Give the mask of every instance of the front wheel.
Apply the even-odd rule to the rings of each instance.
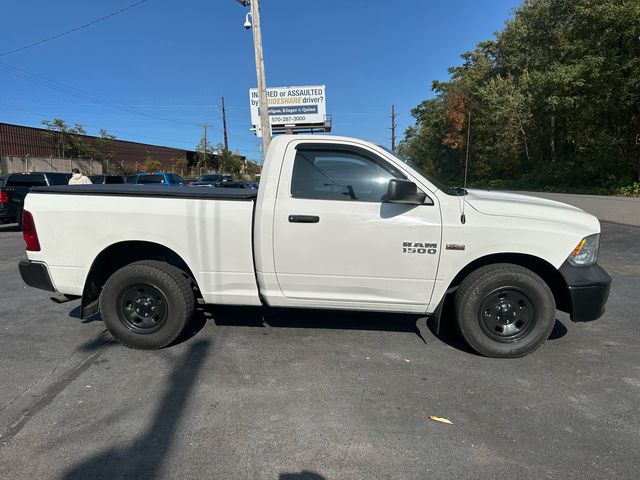
[[[128,347],[139,349],[157,349],[167,346],[177,338],[191,319],[195,308],[195,298],[190,282],[180,270],[164,262],[147,260],[129,264],[116,271],[107,281],[100,295],[100,310],[106,326],[114,337]]]
[[[549,336],[554,326],[556,309],[554,297],[547,284],[535,273],[523,267],[512,264],[495,264],[479,268],[464,279],[456,293],[455,302],[458,329],[470,346],[480,354],[490,357],[521,357],[539,348]]]

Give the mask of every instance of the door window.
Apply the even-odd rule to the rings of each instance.
[[[291,195],[297,198],[374,202],[381,202],[386,194],[389,180],[393,178],[405,178],[400,172],[396,171],[389,165],[363,152],[348,150],[303,147],[299,147],[296,152],[292,174]]]
[[[160,184],[165,183],[165,179],[164,175],[156,175],[150,174],[148,175],[142,175],[138,177],[138,179],[137,183],[140,184]]]

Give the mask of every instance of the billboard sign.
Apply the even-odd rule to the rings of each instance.
[[[299,86],[275,87],[267,89],[267,100],[270,124],[284,126],[301,126],[325,123],[326,107],[325,85],[316,85],[314,86]],[[258,91],[255,87],[249,90],[250,99],[251,121],[259,137],[260,135],[259,102]]]

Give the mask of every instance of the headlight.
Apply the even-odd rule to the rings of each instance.
[[[567,260],[572,266],[589,266],[596,263],[599,249],[599,240],[600,234],[593,234],[582,239],[570,254]]]

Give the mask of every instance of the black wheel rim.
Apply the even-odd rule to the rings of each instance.
[[[492,339],[504,343],[513,342],[527,335],[535,325],[536,314],[534,305],[526,294],[520,289],[513,287],[508,287],[495,290],[486,296],[480,308],[479,315],[479,322],[485,334]]]
[[[123,291],[119,298],[118,305],[118,311],[120,319],[125,326],[136,333],[147,334],[155,332],[161,328],[166,321],[168,310],[168,303],[165,295],[160,289],[152,285],[146,284],[138,284]]]

